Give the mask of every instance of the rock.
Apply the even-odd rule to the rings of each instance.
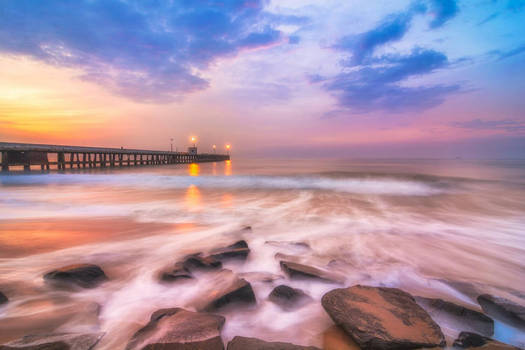
[[[221,338],[220,333],[225,321],[224,317],[212,314],[191,312],[180,308],[173,308],[158,310],[152,314],[149,323],[134,334],[128,344],[125,350],[168,350],[172,349],[183,350],[223,350],[224,346]]]
[[[219,248],[212,251],[210,255],[211,258],[215,259],[220,261],[228,259],[240,259],[245,260],[250,252],[248,245],[244,239],[233,244],[223,248]]]
[[[45,280],[59,286],[65,286],[76,285],[85,288],[93,288],[108,279],[104,272],[99,266],[90,264],[79,264],[75,265],[66,266],[54,271],[49,272],[44,275]]]
[[[253,283],[254,282],[259,282],[270,283],[280,279],[284,279],[284,276],[270,273],[268,272],[260,272],[254,271],[256,272],[251,272],[239,273],[238,276],[242,278],[244,278]]]
[[[89,334],[75,333],[60,333],[56,334],[34,335],[25,336],[22,338],[0,346],[0,350],[13,350],[17,349],[36,350],[92,350],[102,337],[103,337],[104,333],[93,333]]]
[[[517,304],[507,299],[487,294],[478,296],[477,301],[486,313],[495,318],[501,320],[519,328],[525,328],[525,307]]]
[[[343,328],[363,350],[370,349],[412,349],[422,347],[428,347],[445,346],[445,338],[440,328],[422,308],[418,305],[410,294],[395,288],[371,287],[357,285],[350,288],[336,289],[325,294],[322,298],[322,305],[335,323]]]
[[[499,350],[507,350],[518,349],[518,348],[499,342],[475,333],[467,332],[461,332],[458,338],[453,342],[453,348],[468,349]]]
[[[208,256],[204,256],[203,257],[201,253],[197,253],[186,257],[181,265],[188,271],[199,270],[211,270],[218,269],[222,268],[222,263],[214,258]]]
[[[317,348],[310,346],[304,346],[296,345],[288,343],[280,342],[267,342],[259,339],[253,338],[244,337],[236,336],[229,342],[227,346],[227,350],[321,350]]]
[[[326,330],[323,334],[323,350],[360,350],[359,346],[354,342],[350,336],[343,331],[339,326],[334,325]]]
[[[1,292],[0,293],[0,305],[8,302],[8,298]]]
[[[265,244],[272,245],[272,246],[288,248],[304,251],[309,250],[311,249],[309,244],[304,242],[298,241],[265,241]]]
[[[312,278],[334,283],[343,284],[346,279],[341,275],[317,268],[312,266],[306,265],[291,261],[281,260],[280,263],[281,269],[291,278]]]
[[[183,264],[179,262],[175,264],[174,268],[170,270],[162,272],[160,278],[162,281],[167,282],[174,282],[179,280],[183,280],[192,279],[193,277],[187,268],[185,268]]]
[[[241,303],[252,304],[256,302],[256,299],[250,283],[243,279],[239,278],[236,274],[229,270],[221,270],[209,283],[210,287],[201,294],[193,303],[194,307],[199,311],[212,311],[232,303]]]
[[[480,312],[463,307],[450,302],[439,299],[435,299],[420,297],[415,297],[417,303],[425,309],[429,313],[433,320],[439,324],[444,323],[456,329],[461,330],[475,332],[488,336],[492,336],[494,332],[494,321],[489,317]]]
[[[306,293],[299,289],[292,288],[288,286],[284,285],[279,285],[273,289],[268,298],[271,301],[278,305],[284,309],[290,309],[294,307],[300,306],[307,302],[310,298]]]

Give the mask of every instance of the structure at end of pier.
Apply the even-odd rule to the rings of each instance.
[[[68,168],[98,168],[149,165],[156,165],[213,162],[230,160],[230,155],[203,153],[197,153],[196,148],[190,152],[177,152],[114,148],[105,148],[74,146],[12,143],[0,142],[1,166],[1,171],[9,171],[11,166],[22,166],[24,170],[29,171],[32,166],[39,166],[41,170],[48,170],[52,169],[64,170]]]

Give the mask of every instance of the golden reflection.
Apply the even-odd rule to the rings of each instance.
[[[215,175],[213,176],[217,175],[217,164],[218,163],[214,162],[212,164],[212,175]]]
[[[226,193],[221,196],[221,205],[224,207],[232,207],[233,203],[233,198],[232,194],[228,193]]]
[[[225,163],[225,173],[224,171],[225,176],[229,176],[232,175],[232,171],[231,160],[226,160]]]
[[[191,176],[199,176],[200,170],[200,165],[196,163],[190,163],[188,169],[190,177]]]
[[[185,198],[185,202],[186,206],[189,210],[196,210],[200,209],[201,203],[201,195],[200,191],[197,186],[196,186],[192,184],[188,188],[186,192]]]

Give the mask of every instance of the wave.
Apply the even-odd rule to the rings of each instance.
[[[397,178],[351,177],[332,177],[317,175],[285,176],[252,176],[248,175],[218,176],[187,176],[175,175],[171,176],[139,173],[141,174],[103,174],[99,175],[87,174],[52,174],[0,176],[0,185],[64,185],[85,184],[123,186],[132,186],[138,188],[183,189],[193,185],[203,188],[217,189],[278,190],[323,190],[362,194],[389,195],[426,196],[442,193],[444,189],[443,184],[432,182],[425,182],[421,180],[405,180]]]

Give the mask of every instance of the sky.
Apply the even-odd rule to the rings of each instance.
[[[281,0],[277,1],[255,0],[74,0],[1,0],[0,5],[0,141],[158,149],[170,149],[171,138],[177,151],[187,148],[193,135],[201,152],[231,144],[233,155],[246,156],[325,157],[330,156],[367,157],[440,157],[525,158],[525,0]]]

